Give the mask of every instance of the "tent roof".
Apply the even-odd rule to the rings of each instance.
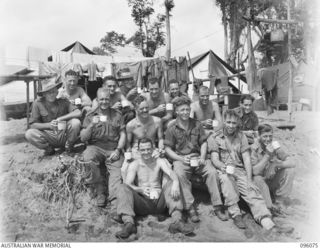
[[[63,49],[61,51],[67,52],[71,50],[71,52],[77,53],[88,54],[94,55],[96,54],[81,43],[78,41],[75,42]]]
[[[237,70],[236,70],[228,64],[216,54],[211,50],[208,51],[197,56],[193,58],[191,58],[191,66],[194,67],[199,63],[208,55],[211,53],[216,59],[216,60],[229,70],[232,74],[236,74],[237,72]],[[244,76],[240,76],[240,79],[246,83],[247,82],[245,77]],[[191,67],[189,65],[189,71]]]

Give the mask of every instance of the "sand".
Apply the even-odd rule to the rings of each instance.
[[[83,192],[77,196],[76,207],[72,216],[73,220],[83,220],[83,222],[75,222],[66,228],[67,202],[49,202],[43,198],[44,183],[60,164],[57,156],[42,158],[42,152],[26,142],[23,137],[26,126],[26,119],[19,120],[1,121],[1,139],[0,156],[1,160],[0,177],[0,212],[1,218],[0,241],[23,241],[28,242],[37,241],[102,242],[114,242],[119,241],[114,235],[122,226],[114,222],[109,215],[110,207],[102,208],[95,207],[95,200],[91,198],[89,192]],[[275,129],[275,138],[296,159],[296,175],[291,196],[287,198],[286,216],[274,218],[275,222],[281,225],[294,226],[294,233],[282,235],[266,232],[258,225],[254,221],[249,213],[244,214],[244,219],[249,228],[245,231],[237,229],[231,220],[223,222],[212,214],[212,207],[209,202],[207,194],[195,189],[195,194],[199,195],[197,201],[201,222],[195,225],[195,233],[191,237],[178,234],[173,235],[168,232],[170,217],[160,223],[156,216],[138,217],[138,235],[130,237],[127,241],[144,242],[259,242],[275,241],[282,242],[319,241],[319,210],[320,184],[319,179],[320,163],[320,125],[320,113],[304,112],[296,112],[293,116],[293,123],[297,127],[291,131]],[[286,123],[287,116],[286,112],[278,112],[267,118],[264,113],[259,113],[260,121],[276,125]]]

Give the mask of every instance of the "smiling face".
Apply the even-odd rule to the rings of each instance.
[[[142,101],[137,107],[137,115],[142,118],[148,118],[149,116],[149,106],[147,102],[146,101]]]
[[[177,117],[184,121],[188,120],[190,116],[190,113],[191,109],[189,105],[185,104],[181,105],[176,107],[176,111]]]
[[[43,93],[43,97],[44,97],[46,101],[51,103],[55,101],[58,94],[58,90],[57,87],[54,87],[54,88],[48,91]]]
[[[107,80],[104,84],[104,85],[108,90],[109,88],[110,94],[110,95],[114,95],[116,90],[117,86],[116,82],[113,80]]]
[[[209,101],[209,90],[207,89],[201,89],[200,87],[199,96],[199,101],[201,105],[208,105]]]
[[[155,82],[156,83],[153,83],[149,85],[149,89],[150,95],[152,99],[157,99],[160,95],[160,88],[159,83]]]
[[[143,142],[145,143],[140,143],[139,146],[139,151],[141,155],[141,157],[145,160],[149,160],[152,156],[153,151],[153,147],[151,143],[152,142]]]
[[[176,81],[176,83],[171,83],[169,86],[169,92],[172,98],[179,96],[179,85]]]
[[[266,146],[272,142],[273,138],[273,132],[271,131],[267,131],[269,132],[263,132],[263,133],[259,135],[259,139],[261,143],[262,144]]]
[[[233,135],[237,129],[238,123],[239,122],[238,118],[234,116],[229,116],[229,115],[225,118],[224,123],[225,130],[228,136],[229,135]]]
[[[252,100],[246,99],[245,98],[242,104],[241,102],[241,106],[243,107],[245,113],[247,114],[251,112],[252,110]]]
[[[78,77],[73,75],[67,75],[66,78],[66,88],[70,91],[71,91],[75,90],[78,85]]]
[[[98,93],[97,99],[100,109],[105,110],[109,108],[110,106],[110,97],[108,93],[102,91]]]

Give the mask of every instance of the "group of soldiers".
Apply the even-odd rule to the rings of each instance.
[[[86,145],[81,157],[89,172],[85,177],[86,183],[94,194],[97,206],[102,207],[109,204],[111,208],[110,214],[114,220],[124,224],[121,231],[115,233],[118,238],[126,238],[137,232],[134,216],[147,214],[162,215],[167,209],[172,221],[168,229],[172,233],[189,234],[195,232],[192,224],[200,221],[192,191],[192,177],[199,177],[209,193],[214,215],[225,222],[230,216],[238,228],[246,229],[238,203],[240,197],[246,202],[256,222],[266,230],[280,232],[290,232],[293,228],[277,226],[271,217],[280,213],[284,206],[281,202],[291,193],[295,163],[278,142],[273,140],[273,128],[267,124],[259,124],[258,118],[252,107],[254,97],[244,94],[241,99],[239,108],[225,110],[222,115],[218,104],[210,98],[208,86],[200,86],[197,100],[192,102],[186,93],[180,91],[179,81],[171,80],[168,84],[168,93],[163,91],[157,78],[149,78],[147,91],[142,91],[136,87],[133,77],[117,80],[112,76],[108,76],[103,79],[103,86],[98,89],[96,99],[91,100],[83,89],[78,86],[78,74],[70,69],[65,75],[65,82],[52,78],[42,82],[42,90],[38,93],[40,97],[33,103],[30,126],[25,135],[27,140],[36,147],[43,150],[45,155],[52,155],[61,148],[72,155],[76,144],[81,143]],[[187,213],[191,222],[187,222],[182,217],[183,212]]]

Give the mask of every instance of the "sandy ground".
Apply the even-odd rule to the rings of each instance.
[[[0,123],[1,131],[0,136],[1,140],[0,155],[1,160],[0,189],[0,212],[1,218],[0,241],[60,241],[83,242],[113,242],[118,241],[113,234],[120,229],[121,225],[113,222],[108,215],[109,209],[95,208],[93,200],[86,191],[76,198],[76,208],[73,214],[72,219],[83,219],[85,222],[75,223],[66,230],[67,202],[48,202],[42,196],[45,180],[54,169],[59,165],[58,158],[54,156],[45,158],[41,157],[42,152],[25,142],[23,134],[26,128],[26,119],[20,120],[3,121]],[[245,231],[237,229],[231,220],[223,222],[211,214],[212,208],[209,203],[207,193],[201,193],[197,199],[201,222],[195,225],[195,234],[189,237],[177,234],[173,235],[168,232],[169,218],[159,223],[156,216],[138,217],[138,235],[129,239],[139,242],[218,242],[273,241],[286,242],[309,241],[319,241],[319,227],[320,167],[320,113],[298,112],[293,114],[293,123],[297,127],[291,131],[275,129],[275,137],[296,159],[296,174],[292,194],[288,197],[286,209],[287,216],[274,219],[278,224],[292,226],[296,229],[292,234],[288,235],[269,234],[258,226],[252,219],[250,214],[244,214],[245,221],[249,228]],[[266,117],[264,113],[259,113],[260,122],[267,122],[275,126],[286,123],[287,117],[286,112],[278,112],[270,116]]]

